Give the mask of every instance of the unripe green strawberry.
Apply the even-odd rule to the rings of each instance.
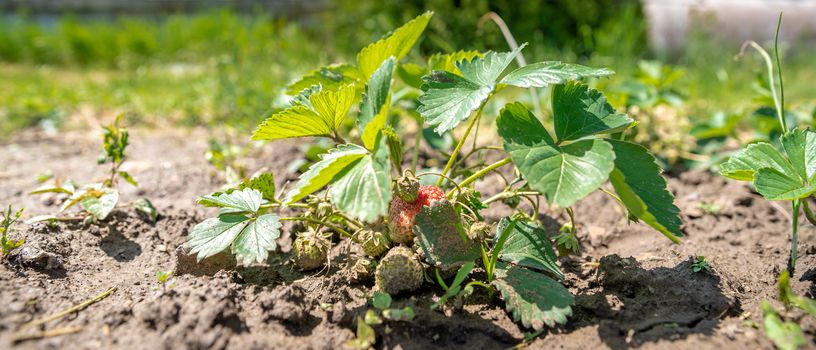
[[[502,199],[502,202],[508,206],[514,209],[517,208],[521,201],[521,197],[516,195]]]
[[[369,256],[377,257],[385,253],[390,246],[390,242],[388,238],[384,233],[367,229],[363,229],[357,232],[357,240],[361,243],[364,253]]]
[[[482,222],[476,222],[472,224],[467,233],[469,238],[476,241],[485,241],[492,236],[493,228],[492,226],[486,223]]]
[[[327,217],[333,213],[333,208],[331,204],[327,202],[321,202],[317,205],[317,209],[316,212],[318,217],[323,218]]]
[[[379,290],[394,295],[415,290],[419,288],[423,281],[423,268],[413,251],[409,248],[400,246],[391,249],[380,261],[376,269],[375,276],[375,284]]]
[[[445,194],[439,187],[428,185],[430,186],[423,186],[419,188],[417,197],[414,202],[408,202],[399,197],[393,197],[389,211],[389,234],[392,241],[398,243],[410,243],[414,237],[413,229],[415,224],[415,217],[422,207],[430,205],[432,201],[442,200],[446,198]]]
[[[295,262],[300,269],[305,271],[314,269],[323,265],[327,260],[328,252],[331,245],[330,241],[315,231],[310,230],[296,237],[293,245],[293,249],[295,253]]]
[[[377,264],[375,260],[371,260],[365,257],[360,257],[355,260],[349,270],[349,280],[353,282],[362,282],[367,280],[372,277],[375,271]]]
[[[394,187],[394,192],[397,197],[408,203],[411,203],[417,200],[420,183],[419,179],[410,171],[406,170],[403,174],[403,176],[395,180]]]

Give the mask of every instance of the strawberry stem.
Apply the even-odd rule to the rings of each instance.
[[[446,165],[441,174],[446,175],[450,170],[466,140],[468,136],[476,122],[479,118],[489,98],[487,98],[482,103],[477,111],[471,119],[464,134],[457,144]],[[439,187],[441,186],[445,178],[441,176],[436,185]]]
[[[511,158],[505,158],[486,167],[475,173],[461,182],[458,187],[465,187],[470,184],[492,171],[512,162]],[[448,194],[448,198],[452,198],[454,191],[452,191]]]
[[[354,242],[359,243],[355,237],[347,231],[342,228],[338,226],[324,221],[309,217],[283,217],[278,220],[281,221],[305,221],[324,226],[337,232],[353,240]]]

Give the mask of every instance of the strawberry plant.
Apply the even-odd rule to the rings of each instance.
[[[330,264],[332,235],[339,234],[359,246],[367,258],[352,259],[354,280],[360,280],[376,261],[375,289],[394,295],[413,292],[423,286],[428,268],[446,292],[436,307],[453,298],[468,296],[478,286],[501,298],[516,321],[537,330],[567,321],[574,298],[563,285],[554,245],[566,254],[579,248],[573,204],[597,190],[611,195],[621,206],[630,220],[645,222],[677,244],[681,235],[679,212],[654,157],[643,147],[616,137],[635,122],[625,114],[613,110],[603,93],[580,81],[613,75],[613,71],[554,61],[538,62],[505,72],[525,45],[508,52],[463,52],[433,55],[426,66],[402,62],[431,19],[432,13],[424,13],[358,53],[356,64],[338,64],[314,70],[290,86],[291,106],[266,118],[251,135],[253,140],[269,141],[306,137],[327,139],[335,144],[313,164],[285,192],[276,190],[271,173],[247,181],[236,187],[199,198],[199,204],[219,208],[218,214],[194,227],[186,241],[199,260],[229,249],[241,265],[263,263],[276,247],[282,221],[295,221],[293,259],[303,271]],[[464,148],[472,132],[484,116],[493,97],[507,90],[547,87],[552,89],[552,128],[548,128],[520,102],[507,103],[498,114],[496,125],[502,144]],[[468,123],[439,172],[424,171],[418,160],[420,142],[431,139],[423,131],[426,125],[438,136],[448,135],[464,121]],[[562,208],[571,219],[555,243],[538,220],[540,198],[555,208]],[[499,201],[513,204],[516,213],[491,225],[480,212]],[[501,191],[486,199],[472,186],[493,172],[505,181]],[[358,319],[358,348],[371,346],[376,338],[362,319]],[[487,151],[505,155],[489,165],[483,161]],[[299,215],[283,217],[276,211],[281,208],[298,209]],[[486,273],[478,280],[469,275],[478,263]],[[404,131],[414,122],[420,122],[413,135]],[[511,165],[515,179],[508,180],[505,174]],[[405,150],[414,154],[404,158]]]
[[[69,195],[61,205],[60,211],[64,211],[77,204],[81,206],[86,214],[85,218],[93,220],[104,220],[114,208],[119,200],[119,192],[118,188],[120,178],[134,186],[138,186],[136,180],[127,172],[120,169],[126,158],[125,150],[129,144],[129,134],[127,130],[119,125],[123,116],[119,115],[113,123],[103,127],[103,149],[97,160],[97,164],[108,164],[110,168],[109,173],[102,181],[78,187],[73,181],[62,181],[58,180],[53,183],[41,186],[29,194],[60,193]],[[36,218],[39,220],[54,220],[62,218],[48,215]]]
[[[807,199],[816,193],[816,132],[808,128],[802,129],[796,126],[789,129],[784,109],[784,87],[778,50],[778,36],[782,18],[780,13],[774,49],[776,64],[776,76],[779,81],[779,93],[774,82],[774,66],[770,56],[762,47],[755,43],[750,43],[761,55],[766,62],[771,89],[779,123],[783,131],[780,137],[781,151],[771,143],[763,142],[754,143],[736,152],[721,166],[720,173],[724,176],[732,179],[751,182],[758,193],[768,200],[790,202],[792,207],[791,234],[791,246],[787,269],[791,274],[794,272],[797,258],[799,218],[800,211],[803,211],[810,222],[816,225],[816,218],[809,207]]]
[[[4,214],[1,210],[0,215],[2,215],[2,221],[0,221],[0,258],[4,259],[15,249],[21,246],[25,242],[23,239],[15,240],[11,238],[11,233],[13,232],[14,226],[22,215],[23,209],[14,212],[11,205],[9,205],[7,210]]]

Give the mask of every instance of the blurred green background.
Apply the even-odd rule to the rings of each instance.
[[[679,158],[693,159],[707,147],[723,147],[725,137],[744,143],[773,136],[772,123],[748,136],[736,126],[747,123],[746,131],[760,127],[770,105],[763,63],[753,51],[738,61],[739,43],[725,45],[707,36],[703,20],[691,33],[684,49],[670,56],[649,49],[643,3],[635,0],[553,0],[545,1],[429,0],[377,1],[342,0],[294,2],[296,9],[271,9],[263,4],[235,6],[231,8],[191,8],[122,13],[48,12],[26,9],[23,1],[0,15],[0,139],[12,137],[18,129],[37,128],[51,132],[83,126],[78,120],[125,111],[130,124],[148,127],[230,125],[240,130],[253,128],[267,114],[288,104],[283,88],[302,74],[325,64],[353,61],[357,50],[428,9],[435,12],[424,39],[407,61],[422,62],[432,53],[466,49],[506,51],[509,47],[496,24],[483,16],[492,10],[505,20],[518,42],[529,42],[524,54],[528,62],[557,60],[609,67],[619,73],[614,78],[596,82],[606,92],[616,108],[629,110],[642,124],[638,140],[648,144],[674,138],[686,146],[658,145],[682,154],[662,155],[671,164]],[[816,74],[812,67],[813,51],[793,41],[782,44],[787,94],[791,115],[801,123],[812,123],[814,107],[810,84]]]

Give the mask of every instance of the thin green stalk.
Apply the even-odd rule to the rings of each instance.
[[[783,116],[782,111],[782,107],[781,102],[777,94],[775,86],[774,72],[773,63],[771,58],[769,54],[759,45],[753,41],[747,41],[743,46],[743,52],[745,46],[749,45],[755,49],[762,57],[766,64],[768,72],[770,89],[780,123],[784,132],[788,132],[787,124]]]
[[[281,221],[304,221],[320,225],[325,226],[353,240],[354,241],[359,243],[354,236],[347,231],[340,227],[331,223],[309,217],[284,217],[279,219]]]
[[[475,173],[461,182],[458,187],[465,187],[470,184],[474,182],[486,174],[513,161],[509,158],[505,158],[486,167]],[[448,198],[452,198],[453,190],[448,194]]]
[[[464,144],[475,123],[479,118],[489,98],[482,102],[482,103],[474,115],[471,119],[464,134],[457,144],[446,165],[441,174],[443,175],[447,175],[456,159],[457,156]],[[441,186],[444,180],[441,176],[436,185]]]
[[[519,46],[512,33],[509,28],[500,16],[496,13],[491,11],[483,16],[479,21],[479,25],[481,28],[482,22],[486,19],[490,19],[498,26],[508,46],[512,50],[516,50]],[[534,109],[536,115],[540,115],[542,111],[539,99],[538,90],[535,88],[529,88],[529,91]],[[526,61],[523,54],[520,53],[515,57],[519,67],[523,67],[527,65]]]
[[[793,277],[798,253],[798,227],[799,209],[801,204],[800,200],[796,200],[792,202],[793,213],[792,217],[791,238],[791,243],[790,258],[787,269],[792,277]]]
[[[535,191],[517,191],[511,190],[507,191],[501,192],[487,199],[482,203],[486,205],[496,201],[501,200],[518,195],[521,196],[540,196],[542,193]]]
[[[570,219],[570,223],[574,232],[576,232],[577,227],[576,227],[574,211],[573,210],[571,207],[568,207],[564,209],[567,213]]]
[[[783,122],[785,121],[784,104],[784,86],[783,82],[781,62],[778,49],[779,35],[781,27],[782,19],[782,12],[780,12],[778,19],[777,27],[775,35],[774,46],[774,52],[776,61],[777,69],[777,73],[779,82],[780,96],[780,100],[777,109],[781,119]],[[783,123],[783,132],[787,134],[788,130],[787,125]]]

